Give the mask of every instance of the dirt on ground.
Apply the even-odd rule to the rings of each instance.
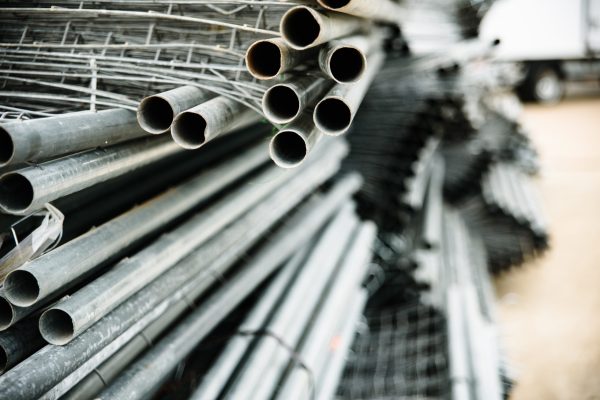
[[[551,250],[534,263],[511,271],[498,278],[496,284],[499,306],[502,338],[519,376],[519,381],[513,393],[512,400],[579,400],[600,399],[600,98],[574,98],[552,106],[528,105],[522,118],[541,154],[542,171],[538,181],[552,237]]]

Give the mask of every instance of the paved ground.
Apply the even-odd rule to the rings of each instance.
[[[513,400],[579,400],[600,399],[600,98],[571,99],[555,106],[526,106],[524,119],[541,154],[543,170],[539,183],[552,233],[552,250],[534,264],[508,273],[497,280],[497,290],[500,306],[501,329],[508,352],[521,374],[520,381],[514,392]]]

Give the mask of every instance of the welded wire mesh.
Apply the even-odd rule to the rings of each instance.
[[[443,314],[433,307],[418,303],[377,311],[373,310],[370,315],[367,310],[365,332],[358,333],[338,391],[338,397],[345,399],[428,399],[441,398],[447,393],[449,386],[446,323]]]
[[[98,109],[116,107],[135,109],[140,99],[148,95],[183,85],[194,85],[237,100],[257,110],[264,88],[254,82],[243,66],[245,50],[256,39],[279,36],[278,28],[280,17],[295,3],[279,1],[154,1],[147,0],[127,1],[94,1],[30,2],[6,1],[0,9],[0,96],[5,119],[25,111],[30,117],[45,116],[83,109]]]

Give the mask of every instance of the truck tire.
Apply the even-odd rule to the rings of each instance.
[[[517,90],[522,100],[531,101],[548,104],[557,103],[563,98],[565,90],[565,83],[559,71],[555,66],[549,65],[535,65],[530,67],[525,80]]]

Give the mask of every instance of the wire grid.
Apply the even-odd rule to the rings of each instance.
[[[344,399],[435,399],[442,398],[450,388],[446,325],[444,315],[433,307],[418,303],[414,303],[406,306],[372,311],[367,310],[367,318],[368,331],[357,336],[341,382],[338,389],[338,397]]]
[[[0,110],[2,118],[34,118],[87,109],[91,110],[118,107],[135,110],[140,99],[148,95],[184,85],[193,85],[239,101],[258,111],[264,87],[253,79],[244,67],[244,54],[249,45],[259,39],[279,36],[278,26],[282,14],[297,3],[284,1],[232,0],[191,1],[141,0],[36,1],[26,2],[7,0],[0,6]]]

